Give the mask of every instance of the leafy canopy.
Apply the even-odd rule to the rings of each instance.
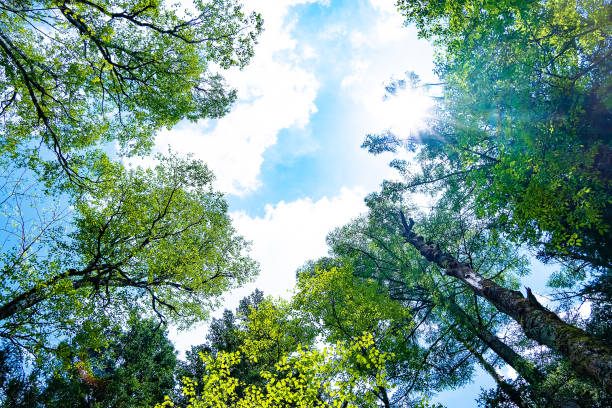
[[[2,335],[27,347],[40,347],[53,337],[70,331],[73,326],[90,317],[118,322],[126,319],[132,312],[185,326],[202,319],[224,291],[246,281],[256,272],[256,264],[245,253],[248,244],[234,232],[223,197],[211,188],[212,175],[202,162],[163,157],[154,169],[125,169],[119,165],[109,163],[106,171],[113,174],[113,179],[98,183],[96,191],[78,198],[74,203],[74,217],[67,225],[62,222],[36,236],[20,236],[23,225],[14,225],[15,236],[20,238],[11,246],[4,246],[2,254],[2,289],[0,293],[0,315]]]
[[[541,1],[526,0],[494,2],[477,0],[439,1],[420,1],[400,0],[398,6],[409,22],[416,22],[422,36],[434,39],[439,49],[436,65],[438,74],[444,83],[443,95],[429,129],[415,140],[400,140],[392,135],[371,137],[364,144],[374,153],[403,146],[410,148],[418,147],[417,170],[404,163],[395,165],[407,176],[404,184],[391,186],[404,191],[426,190],[433,192],[444,191],[456,208],[473,203],[479,217],[491,219],[491,227],[537,250],[544,260],[556,259],[586,266],[600,272],[612,266],[609,239],[611,225],[612,151],[610,132],[612,125],[611,95],[612,75],[610,5],[603,0]]]
[[[195,1],[190,9],[170,4],[162,0],[141,1],[133,0],[98,1],[94,0],[59,0],[27,1],[2,0],[0,4],[0,94],[2,115],[0,153],[16,155],[31,165],[36,165],[40,159],[47,160],[49,155],[40,153],[39,148],[47,149],[57,157],[57,162],[44,165],[59,168],[74,181],[83,182],[78,166],[87,166],[87,161],[79,155],[83,150],[104,142],[116,141],[128,153],[145,153],[150,148],[155,132],[163,127],[169,128],[182,119],[218,118],[226,113],[236,94],[225,85],[219,70],[245,66],[253,55],[253,47],[262,28],[262,17],[256,13],[246,14],[237,0]]]
[[[371,334],[363,333],[349,342],[337,342],[334,346],[321,349],[313,347],[313,338],[308,327],[296,311],[291,310],[287,302],[266,299],[251,311],[244,325],[238,332],[241,342],[238,350],[230,352],[218,351],[214,354],[200,353],[204,370],[202,378],[183,378],[183,392],[191,408],[212,406],[227,407],[277,406],[316,407],[358,407],[373,406],[376,397],[374,390],[387,385],[384,364],[389,355],[377,349]],[[245,377],[236,375],[243,371],[234,369],[239,365],[246,363],[254,369],[262,359],[265,363],[260,365],[257,372]],[[155,407],[174,406],[174,402],[169,397]],[[260,379],[252,383],[244,382],[248,378],[252,378],[255,373]]]

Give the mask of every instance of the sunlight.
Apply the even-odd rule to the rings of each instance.
[[[426,120],[433,105],[433,101],[431,97],[420,90],[405,89],[391,95],[380,103],[380,108],[381,122],[386,124],[388,130],[403,139],[415,137],[418,131],[425,128]]]

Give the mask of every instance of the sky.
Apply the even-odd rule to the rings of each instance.
[[[218,120],[206,120],[195,123],[183,122],[157,136],[156,149],[166,153],[169,145],[174,152],[189,154],[206,162],[216,175],[216,187],[227,194],[231,215],[238,232],[252,242],[252,256],[260,263],[261,273],[255,281],[226,295],[224,308],[235,309],[240,299],[258,288],[268,295],[288,297],[295,282],[295,270],[308,260],[327,255],[325,237],[333,228],[341,226],[365,211],[364,196],[378,189],[382,180],[397,177],[388,166],[391,156],[372,156],[359,147],[367,134],[391,130],[402,135],[421,125],[431,100],[417,93],[405,92],[396,97],[384,99],[384,83],[403,77],[407,71],[414,71],[425,82],[435,82],[433,71],[433,49],[427,41],[418,39],[415,27],[406,27],[392,0],[249,0],[247,6],[263,14],[265,30],[255,50],[255,56],[245,69],[225,72],[228,82],[238,90],[239,99],[228,115]],[[474,383],[461,390],[442,393],[435,400],[452,407],[472,407],[481,386],[491,387],[494,383],[480,372]],[[187,332],[171,333],[177,347],[181,351],[204,341],[205,325]]]
[[[169,145],[174,152],[191,155],[206,162],[216,175],[216,187],[225,193],[237,230],[252,242],[253,256],[261,263],[261,275],[254,285],[277,297],[293,287],[295,270],[307,260],[327,254],[325,235],[334,228],[344,224],[365,210],[364,196],[377,189],[383,180],[397,176],[388,166],[391,156],[373,156],[360,147],[366,135],[391,129],[397,133],[405,132],[421,123],[431,101],[427,97],[409,92],[384,100],[384,84],[395,78],[402,78],[407,71],[414,71],[426,81],[433,81],[433,50],[427,41],[417,39],[415,28],[403,27],[403,19],[395,9],[393,0],[250,0],[247,5],[261,13],[264,19],[264,31],[255,50],[255,56],[245,69],[225,72],[228,82],[238,90],[239,99],[229,114],[219,120],[185,121],[159,134],[156,140],[156,151],[167,152]]]

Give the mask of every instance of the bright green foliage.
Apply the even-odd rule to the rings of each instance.
[[[343,340],[348,336],[352,337],[364,332],[372,333],[376,339],[383,341],[387,338],[391,343],[390,332],[400,330],[409,331],[412,327],[410,310],[401,306],[398,302],[392,300],[372,278],[361,282],[353,276],[353,272],[349,267],[332,268],[328,270],[316,270],[313,275],[303,272],[299,277],[293,302],[299,309],[304,311],[312,319],[321,323],[322,327],[329,331],[326,340],[332,342]]]
[[[261,360],[271,367],[282,358],[281,357],[294,351],[301,347],[308,346],[313,343],[316,333],[307,320],[293,309],[290,303],[282,299],[275,300],[266,299],[250,311],[248,318],[239,333],[242,342],[240,349],[251,361],[256,363]]]
[[[201,380],[184,379],[183,393],[191,398],[188,407],[194,408],[215,407],[312,407],[358,407],[373,406],[375,398],[371,389],[385,386],[384,362],[387,356],[375,349],[371,335],[364,334],[351,343],[338,343],[333,347],[322,350],[312,349],[303,349],[298,345],[295,352],[289,355],[284,355],[271,371],[261,371],[261,375],[265,382],[263,386],[247,386],[243,396],[239,397],[235,390],[241,385],[241,380],[230,376],[230,369],[243,358],[251,359],[255,356],[240,352],[228,353],[221,352],[214,358],[208,355],[201,355],[208,372]],[[362,367],[371,368],[379,373],[374,380],[362,375]],[[202,395],[196,395],[194,388],[195,384],[200,381],[204,383]],[[168,399],[155,407],[175,406]]]
[[[0,2],[0,63],[2,79],[0,83],[1,109],[2,114],[0,154],[18,153],[30,160],[40,160],[36,149],[43,145],[55,154],[62,169],[72,180],[79,179],[78,166],[88,164],[75,156],[86,148],[110,141],[117,141],[127,153],[142,153],[148,150],[158,129],[172,126],[182,119],[216,118],[224,115],[236,97],[235,91],[228,89],[214,65],[223,69],[245,66],[253,55],[253,46],[262,28],[262,17],[255,13],[246,15],[236,0],[195,1],[189,9],[160,0],[143,1],[131,0],[100,1],[96,0],[60,0],[26,1],[4,0]]]
[[[36,239],[15,243],[14,247],[3,248],[2,277],[3,284],[0,293],[0,320],[4,338],[12,338],[28,347],[46,346],[48,334],[58,335],[70,331],[73,325],[92,316],[98,320],[123,321],[132,312],[185,326],[204,317],[222,293],[250,278],[256,272],[256,265],[244,252],[247,246],[244,240],[235,234],[227,214],[227,205],[220,194],[211,190],[212,173],[200,162],[166,157],[153,169],[125,169],[116,165],[108,165],[107,174],[112,171],[112,178],[98,183],[96,191],[74,200],[74,219],[57,234],[45,230]],[[23,242],[32,242],[25,250]]]
[[[437,71],[444,83],[443,97],[431,128],[420,138],[424,145],[418,156],[420,171],[408,176],[402,188],[444,190],[455,195],[457,207],[474,203],[479,216],[492,218],[497,229],[539,250],[544,259],[556,258],[587,263],[592,268],[607,269],[612,265],[612,254],[608,240],[612,223],[612,184],[611,107],[612,65],[610,52],[612,39],[611,6],[604,0],[536,1],[416,1],[402,0],[397,3],[409,22],[416,22],[424,36],[434,38],[439,48]],[[396,146],[404,141],[392,140]]]
[[[315,335],[320,333],[302,309],[296,309],[293,304],[283,300],[262,299],[259,291],[243,300],[238,310],[251,312],[247,315],[237,314],[237,324],[231,323],[222,330],[215,329],[209,340],[231,339],[231,346],[227,352],[218,347],[225,348],[225,341],[215,345],[211,342],[205,343],[214,347],[201,347],[200,363],[193,372],[197,377],[184,378],[183,397],[175,397],[164,402],[193,407],[208,406],[245,406],[306,407],[375,406],[381,390],[391,386],[387,383],[386,361],[394,356],[379,349],[372,334],[361,332],[349,338],[337,341],[332,347],[315,347]],[[230,322],[226,312],[223,322]]]
[[[388,355],[385,365],[389,387],[380,387],[375,392],[376,397],[383,406],[391,406],[413,404],[422,401],[419,396],[416,400],[414,396],[424,389],[421,385],[428,382],[425,368],[422,371],[423,361],[426,351],[417,344],[415,333],[417,324],[412,318],[413,310],[399,302],[390,298],[386,287],[379,285],[373,278],[361,279],[354,276],[352,267],[348,263],[338,267],[327,265],[328,269],[321,269],[316,265],[305,268],[298,274],[298,281],[293,301],[294,307],[302,313],[318,327],[326,342],[348,341],[364,332],[370,333],[377,349]],[[378,374],[373,366],[364,373],[374,377]],[[421,380],[416,380],[416,376],[421,376]]]

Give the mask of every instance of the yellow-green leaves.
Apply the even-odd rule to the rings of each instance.
[[[353,270],[349,267],[333,268],[326,270],[319,270],[300,274],[297,284],[294,300],[295,305],[314,320],[319,322],[329,334],[328,340],[333,341],[346,338],[346,334],[356,336],[363,332],[370,332],[375,331],[382,337],[385,330],[392,322],[402,324],[404,330],[409,330],[411,314],[409,309],[403,307],[397,302],[391,300],[383,288],[372,280],[360,281],[353,276]]]
[[[335,346],[322,349],[297,347],[295,351],[282,357],[270,371],[261,371],[260,375],[266,382],[261,386],[243,384],[240,379],[230,376],[231,368],[245,358],[252,359],[251,355],[238,352],[228,353],[220,352],[214,357],[207,355],[201,356],[206,367],[206,375],[200,379],[183,379],[183,394],[189,398],[189,408],[214,408],[289,407],[298,407],[302,408],[321,407],[338,408],[342,406],[352,407],[363,406],[363,402],[373,405],[375,398],[374,391],[388,386],[384,372],[384,365],[387,355],[378,351],[374,345],[371,334],[366,333],[349,343],[338,342]],[[200,395],[196,394],[194,386],[196,381],[205,384]],[[374,377],[363,374],[362,365],[377,373]],[[173,406],[171,401],[166,400],[155,407]],[[239,385],[246,386],[242,395],[237,392]]]

